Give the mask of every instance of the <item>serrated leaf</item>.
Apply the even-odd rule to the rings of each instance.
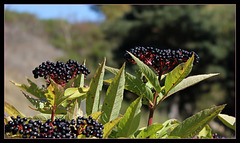
[[[236,118],[235,117],[224,114],[218,114],[218,118],[227,126],[232,129],[235,130]]]
[[[123,95],[125,82],[125,62],[111,83],[107,91],[104,101],[103,100],[102,111],[104,112],[101,116],[101,123],[104,124],[108,122],[117,118],[119,114],[121,107],[123,99]]]
[[[16,117],[18,115],[22,116],[21,117],[21,118],[26,117],[24,114],[19,111],[12,105],[5,101],[4,104],[4,108],[5,112],[9,114],[9,116],[13,116]]]
[[[146,138],[152,135],[153,134],[154,134],[162,128],[163,128],[163,125],[159,124],[153,124],[144,129],[138,134],[136,138]]]
[[[141,80],[127,72],[126,71],[125,78],[125,89],[134,93],[138,95],[138,96],[142,96],[146,97],[151,103],[153,100],[153,96],[151,91],[149,87],[144,84]],[[111,72],[116,75],[119,71],[119,69],[114,68],[106,66],[105,65],[105,69]],[[108,79],[110,80],[103,80],[106,82],[111,83],[112,81],[112,79]]]
[[[50,106],[48,101],[47,101],[44,99],[37,99],[33,98],[30,96],[26,94],[22,91],[22,92],[24,95],[28,100],[29,101],[37,108],[40,109],[42,109],[47,106],[48,108]]]
[[[108,122],[109,123],[104,124],[104,130],[103,128],[104,135],[103,133],[103,138],[107,138],[112,131],[112,130],[119,122],[123,117],[119,117],[119,118],[113,120]]]
[[[133,134],[137,129],[139,125],[141,116],[141,108],[142,104],[141,101],[141,97],[138,97],[135,101],[131,103],[129,107],[127,109],[126,113],[124,114],[124,118],[119,122],[117,130],[118,130],[118,136],[123,137],[131,137]]]
[[[175,128],[174,129],[170,134],[170,136],[178,136],[182,138],[191,138],[198,134],[203,128],[204,127],[220,113],[226,105],[225,103],[224,105],[216,106],[206,109],[205,109],[190,117],[185,120]]]
[[[90,83],[90,88],[88,92],[87,91],[86,106],[86,111],[87,115],[91,115],[90,114],[98,111],[99,110],[100,96],[102,89],[103,83],[103,79],[105,71],[105,66],[106,58],[104,58],[103,62],[101,64],[98,68],[95,74]]]
[[[165,82],[165,95],[167,95],[169,91],[177,85],[191,72],[193,64],[194,58],[194,53],[191,58],[187,60],[187,62],[179,64],[179,65],[170,72],[167,74]]]
[[[29,79],[27,77],[27,80],[30,85],[28,86],[29,85],[15,83],[15,82],[10,80],[10,82],[22,89],[26,91],[36,97],[40,99],[45,98],[46,98],[44,94],[45,93],[43,89],[38,87],[36,84]]]
[[[179,91],[191,86],[200,82],[211,77],[218,75],[220,73],[216,73],[212,74],[204,74],[192,76],[190,76],[184,79],[177,85],[173,88],[167,93],[167,96],[169,96]]]
[[[162,92],[161,91],[161,87],[159,82],[158,79],[157,75],[145,64],[136,57],[131,53],[127,51],[131,56],[137,64],[140,69],[145,76],[146,78],[151,84],[158,93]]]

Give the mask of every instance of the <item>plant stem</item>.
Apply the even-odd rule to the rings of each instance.
[[[150,110],[148,122],[148,126],[150,126],[152,123],[154,111],[154,108],[155,104],[158,94],[159,93],[155,92],[153,103],[153,106],[150,107]]]
[[[155,92],[153,101],[153,105],[149,107],[150,109],[148,123],[147,127],[148,126],[152,125],[152,123],[154,111],[156,109],[156,105],[154,104],[156,104],[157,96],[158,96],[158,92],[156,90]],[[158,79],[160,85],[161,78],[162,72],[163,71],[160,71]]]
[[[53,122],[55,114],[56,108],[56,106],[53,106],[51,118],[52,122]]]
[[[153,107],[150,107],[150,112],[149,114],[148,125],[146,126],[150,126],[152,123],[154,110]]]

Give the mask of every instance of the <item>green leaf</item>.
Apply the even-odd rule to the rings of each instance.
[[[170,72],[167,74],[165,82],[165,95],[167,95],[169,91],[177,85],[191,72],[193,64],[194,58],[194,53],[191,58],[187,60],[187,62],[179,64],[179,65]]]
[[[93,119],[97,119],[103,112],[104,111],[99,111],[94,113],[93,113],[90,115],[88,116],[92,116]]]
[[[218,118],[227,126],[235,131],[235,127],[236,119],[235,117],[224,114],[218,114]]]
[[[157,133],[152,135],[152,136],[149,137],[151,138],[162,138],[166,136],[168,136],[166,135],[170,133],[170,131],[171,131],[177,126],[181,123],[175,119],[170,119],[166,121],[163,123],[163,125],[164,127],[158,131],[157,132]]]
[[[70,100],[81,97],[82,96],[86,95],[89,89],[87,86],[87,88],[81,87],[77,88],[67,88],[64,93],[64,96],[69,96],[69,95],[71,96],[67,99]]]
[[[162,126],[164,125],[158,124],[153,124],[144,129],[138,134],[136,138],[146,138],[152,135],[153,134],[154,134],[159,130],[164,127]]]
[[[198,138],[214,138],[212,137],[211,128],[208,126],[210,125],[207,125],[200,131],[198,136],[200,137]]]
[[[33,115],[33,119],[38,120],[46,120],[51,119],[51,114],[44,114],[40,113],[42,114],[38,114],[34,116]]]
[[[117,118],[119,114],[121,108],[123,97],[124,88],[125,82],[125,62],[111,83],[107,91],[104,101],[103,100],[102,111],[104,112],[101,116],[101,123],[104,124],[108,122]]]
[[[13,116],[16,117],[18,115],[22,116],[21,117],[21,118],[26,117],[24,114],[19,111],[12,105],[5,101],[4,104],[4,108],[5,112],[9,114],[9,116]]]
[[[138,95],[138,96],[142,96],[146,97],[151,103],[153,100],[153,96],[151,91],[149,87],[144,84],[141,80],[127,72],[126,71],[125,78],[125,89],[134,93]],[[119,71],[118,69],[106,66],[105,65],[105,69],[111,72],[116,75]],[[105,82],[111,83],[112,81],[112,79],[108,80],[105,80]]]
[[[70,120],[75,119],[82,114],[80,114],[80,109],[78,107],[78,102],[76,99],[72,107],[68,110],[66,115],[65,118],[70,121]]]
[[[53,106],[55,105],[55,102],[56,98],[55,100],[54,87],[53,88],[52,84],[50,84],[47,89],[47,93],[46,91],[45,95],[50,104]]]
[[[90,114],[98,111],[99,109],[100,100],[100,96],[102,89],[103,83],[103,79],[105,70],[104,66],[105,67],[106,58],[104,58],[103,62],[101,64],[98,68],[95,74],[90,83],[90,88],[88,92],[87,91],[86,106],[86,111],[87,115],[91,115]]]
[[[51,119],[51,114],[47,114],[42,113],[38,114],[32,117],[31,119],[37,120],[46,121],[49,119]],[[62,119],[65,119],[65,115],[55,115],[54,118],[56,119],[60,119],[58,118]]]
[[[26,94],[22,91],[22,92],[27,99],[37,108],[39,109],[43,109],[45,107],[50,107],[49,102],[47,100],[39,99],[35,99],[30,96]]]
[[[192,76],[190,76],[184,79],[177,85],[173,88],[167,93],[167,96],[169,96],[179,91],[191,86],[200,82],[211,77],[218,75],[220,73],[216,73],[212,74],[204,74]]]
[[[68,95],[64,96],[64,88],[60,85],[56,83],[51,79],[50,78],[51,84],[48,86],[47,91],[49,92],[45,93],[45,95],[52,106],[56,106],[57,107],[71,96],[72,95]]]
[[[170,134],[170,136],[178,136],[182,138],[191,138],[193,137],[200,132],[203,128],[204,127],[220,113],[226,105],[225,103],[224,105],[216,106],[206,109],[205,109],[190,117],[185,120],[179,125],[175,128],[174,129]]]
[[[141,101],[141,97],[138,97],[135,101],[131,103],[126,112],[124,115],[124,118],[119,122],[117,130],[118,130],[118,136],[123,137],[131,137],[133,134],[137,129],[139,125],[141,116],[141,108],[142,104]]]
[[[158,79],[157,75],[145,64],[132,54],[133,53],[128,52],[137,64],[141,71],[142,71],[146,78],[151,84],[158,93],[162,92],[161,91],[161,87],[159,82]]]
[[[103,128],[104,135],[103,133],[103,138],[107,138],[112,131],[112,130],[119,122],[123,117],[119,117],[119,118],[113,120],[108,122],[109,123],[104,124],[104,130]]]
[[[38,109],[35,109],[31,107],[29,107],[33,110],[38,111],[42,113],[51,114],[52,112],[52,106],[48,101],[40,99],[35,99],[28,95],[23,92],[22,92],[27,99]],[[66,113],[66,109],[60,105],[61,106],[57,106],[59,107],[57,108],[55,113],[58,114],[64,114]]]
[[[46,98],[44,94],[45,93],[43,89],[42,88],[38,88],[38,86],[33,82],[31,80],[27,78],[27,80],[30,85],[30,86],[24,84],[20,84],[13,82],[15,81],[9,81],[12,83],[22,89],[26,91],[36,97],[40,99],[45,98]]]

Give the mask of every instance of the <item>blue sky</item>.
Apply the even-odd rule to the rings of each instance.
[[[101,15],[90,8],[91,5],[77,4],[71,4],[73,5],[67,4],[69,5],[63,4],[54,5],[46,4],[39,5],[27,4],[6,4],[5,7],[5,9],[11,10],[19,12],[27,12],[33,14],[35,14],[38,18],[43,19],[51,19],[58,18],[65,19],[71,22],[87,22],[85,21],[98,22],[104,20],[104,16],[102,15]]]

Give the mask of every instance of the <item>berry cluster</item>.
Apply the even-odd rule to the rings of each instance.
[[[98,138],[102,138],[103,136],[103,130],[104,126],[90,116],[88,118],[79,116],[76,120],[74,118],[70,121],[69,121],[65,119],[55,119],[54,121],[48,120],[44,123],[42,121],[38,120],[34,121],[30,119],[27,124],[27,118],[22,118],[18,115],[16,119],[13,116],[11,117],[12,121],[9,121],[5,126],[5,132],[11,132],[13,136],[14,135],[17,134],[21,136],[23,138],[75,138],[79,135],[84,135],[87,137],[94,136]]]
[[[84,74],[86,78],[86,76],[91,73],[90,72],[85,66],[86,65],[80,65],[78,62],[71,59],[70,59],[65,63],[58,61],[55,63],[48,61],[44,62],[33,70],[32,73],[34,74],[34,78],[43,77],[46,79],[50,78],[56,82],[57,83],[62,85],[62,86],[66,85],[69,81],[70,80],[76,77],[76,75],[80,74]]]
[[[172,67],[177,64],[184,62],[186,62],[192,55],[194,52],[194,64],[197,63],[199,63],[199,57],[195,52],[191,51],[191,52],[184,50],[181,49],[177,50],[165,49],[161,49],[150,47],[134,47],[136,48],[132,48],[129,52],[130,52],[146,64],[152,66],[158,73],[159,74],[163,74],[167,71]],[[134,64],[135,62],[128,53],[125,53],[124,58],[127,62],[130,62]]]

